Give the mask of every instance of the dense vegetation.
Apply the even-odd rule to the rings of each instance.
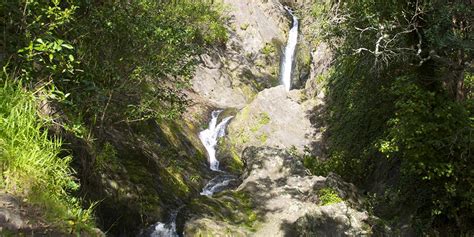
[[[227,33],[223,25],[218,6],[198,1],[152,1],[148,0],[130,1],[113,0],[99,1],[77,0],[4,0],[0,4],[2,36],[0,40],[0,61],[3,71],[0,81],[0,155],[1,173],[0,184],[2,190],[25,198],[51,212],[48,218],[60,228],[68,228],[70,232],[76,233],[94,226],[92,210],[81,210],[81,198],[74,197],[73,192],[79,187],[69,163],[74,158],[62,149],[61,139],[47,131],[52,127],[67,132],[98,147],[108,145],[100,139],[101,131],[108,124],[127,124],[150,119],[159,121],[173,119],[180,115],[186,104],[186,97],[183,90],[189,87],[189,80],[197,61],[195,56],[207,47],[223,45],[227,39]]]
[[[322,163],[307,158],[306,162],[316,172],[335,171],[347,179],[362,185],[378,194],[379,214],[389,217],[396,225],[404,216],[414,215],[412,222],[417,231],[428,233],[438,233],[451,235],[472,234],[474,219],[474,166],[472,162],[474,106],[472,88],[474,81],[472,64],[473,54],[472,22],[473,18],[473,8],[472,1],[457,0],[453,1],[434,0],[424,1],[417,0],[405,1],[362,1],[332,1],[326,4],[315,4],[313,11],[314,17],[325,20],[324,39],[334,47],[336,60],[330,74],[326,79],[328,115],[327,135],[330,159]],[[383,188],[372,186],[377,183],[385,182]],[[386,180],[372,180],[378,177]]]
[[[54,226],[70,233],[79,234],[95,227],[93,209],[97,203],[84,201],[77,191],[81,182],[70,164],[79,158],[64,149],[63,134],[85,141],[96,152],[94,173],[105,172],[109,157],[117,154],[112,144],[101,137],[109,126],[129,126],[141,121],[169,121],[177,118],[187,105],[186,90],[197,62],[196,56],[208,47],[224,45],[228,37],[217,5],[196,1],[108,0],[100,1],[78,0],[5,0],[0,3],[2,35],[0,39],[0,62],[2,69],[0,79],[0,190],[17,196],[44,211],[42,215]],[[329,0],[315,2],[312,14],[324,28],[316,38],[332,45],[335,53],[335,61],[329,73],[317,79],[326,84],[328,159],[322,162],[310,157],[304,161],[315,173],[322,174],[332,170],[372,192],[375,213],[396,225],[410,215],[412,225],[419,233],[449,235],[472,235],[474,228],[474,166],[471,161],[474,104],[472,90],[474,84],[472,31],[473,5],[470,0],[346,1]],[[319,193],[323,205],[341,201],[333,190],[325,189]],[[272,48],[264,47],[263,54],[272,53]]]

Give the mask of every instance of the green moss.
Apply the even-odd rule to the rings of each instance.
[[[198,216],[213,217],[210,219],[214,219],[242,227],[250,231],[255,231],[255,227],[261,219],[261,215],[255,211],[255,206],[249,195],[247,193],[239,191],[232,191],[228,190],[218,194],[211,198],[201,196],[191,202],[190,210]]]
[[[244,121],[248,119],[250,115],[250,111],[249,107],[247,107],[243,108],[240,112],[240,120],[243,120]]]
[[[243,94],[244,94],[248,101],[251,101],[256,97],[257,93],[251,86],[245,84],[241,84],[239,87]]]
[[[266,43],[264,47],[263,47],[261,51],[263,55],[268,56],[275,53],[276,51],[275,45],[271,43]]]
[[[185,194],[185,195],[189,194],[190,189],[184,181],[183,177],[179,168],[174,166],[171,166],[166,168],[166,170],[169,174],[171,178],[172,176],[171,182],[176,185],[177,189],[179,189],[179,192]]]
[[[329,205],[341,202],[343,201],[335,190],[331,188],[324,188],[318,191],[320,200],[322,206]]]
[[[268,138],[268,135],[265,133],[261,134],[258,138],[259,140],[262,144],[266,142]]]
[[[232,173],[235,174],[241,174],[244,166],[239,154],[236,149],[235,144],[232,144],[230,138],[226,137],[218,141],[218,146],[217,150],[219,151],[219,154],[222,158],[221,159],[221,164],[228,170]]]
[[[241,25],[240,28],[240,29],[246,31],[244,30],[248,30],[246,29],[251,25],[249,23],[245,23]]]
[[[264,112],[262,112],[261,114],[260,112],[260,117],[259,124],[264,125],[268,124],[269,123],[271,119],[268,113]]]
[[[232,145],[231,147],[231,151],[230,151],[232,159],[233,162],[231,163],[230,168],[233,171],[239,171],[239,173],[242,169],[243,171],[244,165],[237,151],[236,150],[235,146]]]
[[[250,132],[251,131],[255,133],[256,132],[265,125],[269,123],[271,120],[271,119],[268,113],[264,112],[260,113],[257,119],[257,121],[255,125],[250,128]]]
[[[117,153],[115,147],[108,142],[106,142],[97,154],[95,158],[94,166],[94,170],[95,172],[99,172],[103,171],[108,167],[114,170],[118,168]]]
[[[239,144],[244,144],[249,142],[250,141],[250,137],[249,136],[244,129],[239,129],[236,133],[236,142]]]

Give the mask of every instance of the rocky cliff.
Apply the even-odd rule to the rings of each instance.
[[[231,107],[237,108],[237,112],[228,127],[228,134],[220,143],[218,149],[218,158],[225,164],[237,159],[243,161],[245,168],[241,176],[241,184],[232,190],[222,192],[211,197],[201,197],[193,202],[185,215],[187,220],[184,226],[184,235],[189,236],[351,236],[368,235],[372,233],[373,218],[365,211],[363,198],[355,186],[343,181],[334,174],[324,177],[311,175],[307,172],[296,154],[309,152],[317,156],[323,156],[324,144],[322,133],[324,129],[324,121],[318,114],[324,107],[324,88],[319,77],[325,76],[328,72],[332,58],[329,48],[315,38],[314,29],[307,26],[315,24],[314,19],[309,17],[311,4],[284,3],[295,8],[301,23],[293,87],[289,93],[279,86],[277,65],[286,33],[290,24],[281,2],[275,1],[247,1],[228,1],[229,9],[231,38],[230,43],[225,50],[214,52],[215,56],[205,55],[201,69],[196,75],[194,86],[196,92],[215,106],[220,108]],[[267,54],[266,48],[273,44],[276,48],[276,53]],[[250,88],[251,94],[246,95],[241,88]],[[233,67],[241,76],[230,73]],[[244,69],[249,73],[242,76]]]

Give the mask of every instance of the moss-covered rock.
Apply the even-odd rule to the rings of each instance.
[[[210,177],[205,152],[197,135],[200,128],[187,118],[197,118],[190,116],[181,120],[156,122],[152,121],[145,121],[125,126],[117,126],[111,127],[101,136],[102,142],[97,141],[93,148],[87,149],[82,148],[82,157],[89,157],[78,164],[77,169],[81,178],[81,192],[90,200],[99,202],[96,208],[99,226],[114,235],[136,235],[138,231],[158,221],[166,218],[170,210],[185,203],[200,192],[205,180]],[[80,147],[72,147],[74,152],[81,152]]]
[[[184,230],[185,236],[226,236],[230,234],[237,236],[246,236],[253,232],[257,226],[261,217],[259,213],[255,211],[256,207],[249,195],[247,193],[240,191],[224,191],[210,198],[206,196],[194,199],[187,209],[189,221],[187,221]]]
[[[300,101],[302,93],[298,91],[293,91],[288,95],[282,86],[278,87],[267,89],[259,93],[255,100],[240,111],[237,114],[230,123],[228,129],[228,145],[236,154],[240,154],[247,147],[262,147],[266,146],[286,148],[289,149],[294,146],[301,151],[307,146],[311,145],[311,139],[315,132],[309,120],[309,116],[305,116],[309,109],[305,106],[312,101],[303,102]]]

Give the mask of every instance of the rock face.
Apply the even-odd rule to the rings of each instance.
[[[241,0],[243,1],[224,0],[226,11],[229,38],[224,49],[217,49],[200,56],[201,64],[198,68],[193,79],[193,90],[208,101],[212,106],[220,108],[242,108],[253,99],[256,93],[261,90],[278,84],[278,79],[280,55],[283,49],[286,36],[285,31],[289,23],[282,5],[275,0],[267,1]]]
[[[299,160],[291,156],[283,150],[265,147],[250,147],[245,150],[243,157],[247,164],[246,171],[243,176],[243,182],[235,191],[248,194],[253,210],[257,216],[254,223],[248,228],[229,222],[222,223],[214,218],[204,215],[194,218],[186,224],[186,236],[198,236],[203,233],[207,236],[227,236],[222,233],[233,233],[233,236],[358,236],[370,234],[370,229],[368,223],[370,223],[369,215],[364,211],[359,211],[352,207],[359,201],[357,191],[352,185],[342,181],[339,177],[333,174],[327,177],[307,175],[304,168]],[[320,190],[328,188],[332,189],[343,201],[329,205],[322,205]],[[225,198],[227,194],[223,194],[220,199]]]
[[[320,207],[301,218],[290,227],[290,235],[293,236],[367,236],[371,234],[370,229],[368,225],[369,217],[367,213],[358,211],[349,207],[345,203],[341,202],[336,204]]]
[[[280,150],[265,148],[249,148],[244,155],[248,163],[248,173],[239,189],[246,191],[253,197],[262,216],[262,221],[254,236],[284,236],[288,224],[293,223],[299,218],[312,211],[316,210],[315,202],[317,198],[312,191],[324,185],[325,177],[309,176],[305,176],[304,170],[299,162],[286,154]]]
[[[304,99],[301,91],[294,90],[289,93],[286,92],[282,85],[261,91],[254,100],[237,114],[228,127],[228,138],[232,144],[236,147],[237,151],[241,152],[247,147],[255,146],[259,147],[263,146],[278,147],[284,149],[289,149],[293,147],[300,151],[304,150],[305,146],[309,146],[314,139],[315,132],[307,114],[311,105],[316,101],[301,101]]]
[[[186,236],[360,236],[372,235],[373,220],[364,209],[364,200],[354,185],[342,181],[337,175],[331,174],[326,177],[309,175],[302,163],[294,154],[302,152],[309,148],[313,155],[319,156],[325,148],[322,139],[323,122],[318,113],[324,108],[324,86],[320,78],[327,73],[332,61],[331,51],[328,46],[315,40],[312,27],[314,19],[307,17],[314,2],[263,0],[224,0],[228,7],[230,38],[225,51],[219,50],[201,56],[202,64],[199,68],[194,79],[194,91],[216,107],[240,109],[230,122],[225,140],[219,144],[217,155],[224,167],[230,167],[231,160],[242,160],[245,165],[245,170],[241,177],[242,183],[232,191],[225,191],[211,197],[201,197],[194,200],[189,206],[183,229]],[[291,24],[280,2],[297,8],[301,24],[293,82],[294,88],[303,88],[286,92],[283,86],[278,86],[279,58],[286,41],[285,32]],[[334,202],[326,203],[327,195],[324,191],[330,190]]]

